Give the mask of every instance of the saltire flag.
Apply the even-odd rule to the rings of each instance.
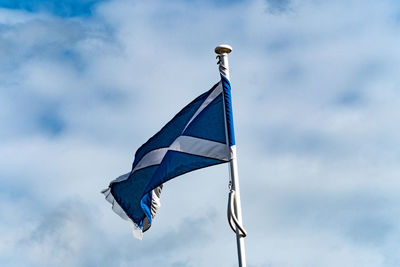
[[[160,196],[163,185],[166,181],[188,172],[213,165],[229,162],[233,158],[235,146],[230,88],[230,81],[221,73],[221,81],[216,84],[208,91],[198,97],[185,107],[157,133],[137,150],[135,156],[131,172],[121,176],[112,181],[107,189],[103,190],[106,200],[112,204],[112,209],[124,219],[131,221],[134,227],[134,236],[141,239],[145,231],[149,229],[160,205]]]

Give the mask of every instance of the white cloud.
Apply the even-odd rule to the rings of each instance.
[[[141,266],[152,264],[167,266],[236,266],[234,237],[227,224],[225,216],[227,185],[226,166],[219,166],[185,175],[167,183],[162,195],[162,207],[151,229],[141,243],[131,238],[130,225],[114,214],[99,192],[113,178],[129,170],[134,151],[188,102],[216,82],[218,75],[212,50],[218,43],[229,43],[235,48],[230,57],[236,132],[238,145],[244,219],[249,235],[246,241],[249,266],[396,266],[400,261],[397,245],[400,235],[398,218],[399,127],[396,123],[399,111],[398,75],[400,51],[397,47],[399,33],[398,6],[394,1],[285,1],[285,6],[276,5],[277,1],[240,2],[224,7],[206,3],[191,3],[182,1],[142,3],[118,0],[98,4],[91,17],[59,18],[47,14],[0,10],[0,132],[1,140],[0,233],[4,238],[0,242],[0,263],[10,266],[98,266]]]

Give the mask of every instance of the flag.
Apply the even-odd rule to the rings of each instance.
[[[216,84],[209,90],[198,97],[185,107],[157,133],[152,137],[136,151],[131,172],[123,175],[112,181],[107,189],[103,190],[106,200],[112,204],[112,209],[121,217],[132,222],[134,227],[134,236],[141,239],[144,232],[150,228],[153,219],[160,206],[160,196],[163,185],[166,181],[191,171],[206,167],[228,162],[232,159],[235,142],[234,138],[230,86],[229,80],[221,73],[221,81]]]

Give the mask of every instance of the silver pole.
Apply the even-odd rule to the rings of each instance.
[[[246,233],[241,232],[242,218],[239,182],[237,162],[236,147],[235,145],[230,147],[232,159],[229,163],[229,169],[231,184],[234,195],[233,199],[234,203],[234,217],[236,214],[236,218],[240,226],[236,224],[235,228],[237,244],[238,259],[239,267],[246,267],[245,249],[244,242],[244,238]],[[233,49],[228,45],[220,45],[215,48],[215,53],[218,54],[219,62],[218,61],[220,73],[230,80],[229,68],[228,59],[228,55]]]

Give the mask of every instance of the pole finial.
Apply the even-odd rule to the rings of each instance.
[[[222,54],[226,53],[228,54],[232,51],[232,47],[229,45],[224,44],[217,46],[215,49],[215,53],[218,54]]]

